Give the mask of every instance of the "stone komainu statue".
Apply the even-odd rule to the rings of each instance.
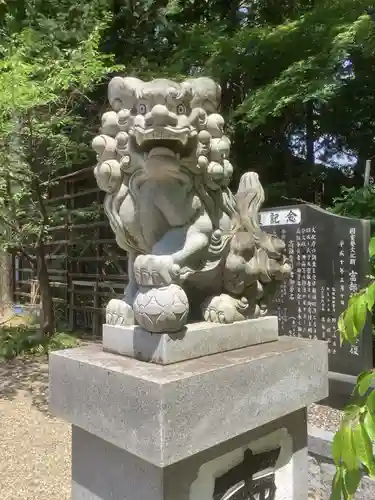
[[[106,323],[120,325],[139,325],[151,332],[177,332],[188,322],[205,320],[209,322],[229,323],[266,315],[269,302],[281,281],[290,274],[291,268],[283,253],[285,246],[281,240],[262,231],[259,225],[259,210],[264,200],[264,193],[256,173],[247,172],[241,178],[237,194],[233,195],[229,188],[233,169],[229,160],[230,140],[224,134],[224,120],[217,111],[220,98],[220,87],[208,78],[189,79],[181,83],[161,79],[145,82],[135,78],[117,76],[109,82],[108,97],[112,110],[103,114],[101,132],[92,142],[99,158],[94,171],[99,187],[106,192],[104,207],[119,246],[128,253],[128,284],[123,298],[110,300],[106,310]]]

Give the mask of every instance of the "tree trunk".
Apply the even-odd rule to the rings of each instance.
[[[6,315],[10,309],[13,301],[12,292],[12,257],[8,252],[2,251],[0,253],[0,312],[2,316]]]
[[[371,165],[371,159],[367,159],[369,160],[366,160],[365,172],[364,177],[364,185],[365,187],[369,185],[370,181]]]
[[[41,240],[36,248],[37,277],[39,282],[41,303],[41,329],[43,337],[50,337],[55,332],[55,318],[51,287],[50,286],[48,271],[46,260],[44,243]]]
[[[315,166],[315,153],[314,148],[315,138],[314,115],[314,110],[313,103],[314,102],[310,101],[306,103],[306,159],[309,167],[312,168]]]

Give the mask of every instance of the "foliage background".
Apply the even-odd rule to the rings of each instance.
[[[213,0],[56,0],[13,1],[0,3],[1,56],[6,62],[15,37],[24,41],[23,62],[32,65],[24,68],[23,81],[27,80],[38,64],[48,75],[73,59],[101,22],[106,21],[106,28],[101,32],[97,55],[109,56],[128,73],[147,78],[166,75],[177,80],[192,74],[209,74],[220,82],[223,90],[222,112],[225,116],[233,143],[232,157],[237,168],[237,179],[243,170],[252,169],[258,171],[267,191],[267,203],[272,206],[289,203],[295,198],[313,202],[319,197],[324,206],[330,206],[334,197],[339,197],[341,187],[362,187],[365,160],[374,155],[374,65],[375,31],[373,20],[367,13],[374,5],[367,0],[287,0],[283,2],[263,0],[257,2]],[[86,135],[77,140],[75,161],[62,162],[65,169],[78,169],[94,161],[85,148],[93,131],[91,127],[105,102],[106,84],[92,77],[90,98],[75,108],[76,122],[67,127],[70,139],[86,128]],[[97,60],[86,52],[86,79],[90,79],[89,62]],[[10,87],[6,84],[1,91],[8,102]],[[352,176],[348,177],[348,157],[352,166]],[[72,67],[66,67],[65,78],[71,70],[77,76]]]

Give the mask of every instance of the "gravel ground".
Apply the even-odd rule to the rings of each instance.
[[[71,462],[70,439],[70,426],[66,423],[51,416],[47,410],[48,365],[45,358],[44,359],[18,360],[0,364],[0,500],[70,500],[70,466]]]
[[[47,393],[48,385],[48,366],[46,358],[36,358],[32,359],[18,359],[0,365],[0,500],[70,500],[71,461],[70,438],[70,426],[64,421],[54,418],[48,411]],[[312,405],[309,409],[309,424],[335,432],[339,424],[341,412],[322,405]],[[320,492],[311,490],[309,500],[321,500]]]
[[[308,423],[316,427],[321,428],[327,431],[335,432],[338,430],[343,412],[337,409],[332,408],[328,406],[322,405],[314,404],[309,407],[308,412]]]

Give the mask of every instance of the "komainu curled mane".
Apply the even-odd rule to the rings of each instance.
[[[129,282],[123,298],[111,300],[107,307],[107,323],[122,325],[138,324],[151,332],[172,332],[180,330],[189,320],[227,323],[266,315],[268,302],[282,280],[290,274],[291,269],[283,254],[284,242],[262,231],[259,225],[259,210],[264,199],[264,193],[257,174],[250,172],[242,176],[237,194],[233,195],[228,187],[234,170],[229,160],[230,140],[224,134],[224,119],[217,113],[221,88],[208,78],[191,79],[180,83],[162,79],[145,82],[135,78],[114,77],[109,84],[108,95],[112,110],[103,114],[101,133],[92,141],[99,160],[94,172],[99,186],[106,193],[104,207],[118,245],[129,254]]]

